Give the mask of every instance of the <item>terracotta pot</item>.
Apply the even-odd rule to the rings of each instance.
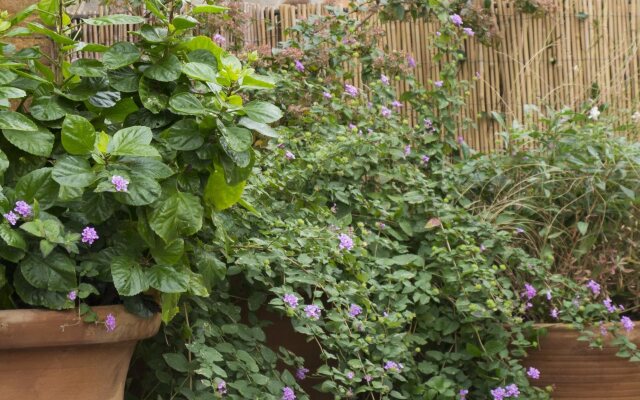
[[[590,348],[587,342],[576,341],[579,335],[570,325],[558,324],[552,325],[539,325],[548,329],[548,335],[540,338],[540,346],[539,350],[532,352],[523,364],[539,369],[541,373],[541,379],[532,383],[542,387],[553,386],[554,390],[551,397],[555,400],[582,400],[586,399],[597,400],[640,400],[640,363],[633,363],[625,359],[615,356],[617,349],[611,346],[606,346],[603,350]],[[637,328],[629,334],[629,338],[635,343],[640,344],[640,333]]]
[[[153,336],[159,330],[160,316],[145,320],[128,313],[122,306],[94,307],[102,321],[110,313],[116,317],[117,327],[113,332],[107,332],[103,324],[90,324],[79,321],[76,312],[61,312],[38,310],[14,310],[0,311],[0,398],[16,400],[123,400],[124,386],[131,357],[137,341]]]

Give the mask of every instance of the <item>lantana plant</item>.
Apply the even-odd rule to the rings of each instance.
[[[35,47],[19,49],[2,42],[0,57],[0,92],[5,99],[0,104],[0,173],[1,179],[0,208],[3,218],[0,227],[0,304],[4,309],[41,307],[58,310],[77,307],[88,322],[97,319],[89,306],[122,303],[142,316],[157,310],[158,301],[165,321],[174,317],[181,294],[208,296],[208,291],[194,254],[201,244],[195,235],[211,222],[211,215],[238,202],[255,161],[252,145],[255,135],[275,136],[275,131],[269,126],[283,115],[277,107],[264,101],[250,101],[253,91],[273,88],[273,80],[260,75],[217,45],[210,37],[193,35],[199,23],[191,14],[223,13],[226,8],[208,4],[191,7],[189,13],[181,13],[183,2],[147,1],[146,9],[152,14],[153,24],[139,16],[113,15],[82,20],[78,23],[94,26],[137,24],[135,43],[122,42],[109,45],[82,42],[77,37],[78,28],[65,11],[72,1],[44,0],[13,17],[5,16],[0,27],[0,39],[40,34],[48,38],[55,47],[55,58]],[[82,51],[100,53],[99,59],[81,58]],[[117,321],[106,319],[107,329],[115,329]]]

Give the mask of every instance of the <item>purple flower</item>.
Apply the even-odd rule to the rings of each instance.
[[[19,217],[13,211],[9,211],[8,213],[3,214],[3,217],[8,221],[11,226],[16,225],[17,221]]]
[[[527,298],[529,300],[533,299],[537,294],[537,290],[530,284],[529,283],[525,283],[525,290],[522,296]]]
[[[310,305],[305,306],[304,311],[306,315],[309,319],[315,320],[319,320],[321,313],[321,309],[317,306],[312,304]]]
[[[77,291],[75,290],[71,291],[70,291],[67,296],[69,300],[74,301],[76,300],[77,296]]]
[[[421,158],[423,164],[427,164],[429,162],[430,158],[428,155],[422,155]]]
[[[468,28],[463,28],[463,32],[467,35],[469,36],[473,36],[475,35],[475,31],[474,33],[473,29],[466,27]]]
[[[340,250],[346,250],[348,251],[352,249],[354,245],[353,240],[351,237],[346,234],[343,233],[339,235],[340,244],[339,245]]]
[[[411,68],[415,68],[417,64],[416,63],[415,59],[410,55],[407,55],[407,62],[409,67]]]
[[[295,375],[298,380],[304,380],[306,377],[306,375],[309,371],[310,370],[304,367],[301,367],[297,369]]]
[[[331,93],[327,92],[323,92],[323,97],[326,99],[331,99],[333,97]]]
[[[383,74],[380,75],[380,80],[383,84],[387,85],[391,82],[390,81],[389,77]]]
[[[426,117],[423,121],[425,128],[430,129],[434,128],[433,127],[433,123],[431,119],[427,118]]]
[[[623,316],[620,321],[621,324],[624,329],[628,332],[632,331],[633,330],[635,325],[633,321],[627,316]]]
[[[226,43],[226,39],[223,35],[219,34],[215,34],[213,37],[213,41],[220,46],[224,45]]]
[[[397,363],[394,361],[387,361],[384,366],[384,369],[387,371],[392,370],[390,371],[396,372],[400,372],[400,371],[402,368],[402,364]]]
[[[295,65],[295,69],[300,72],[304,72],[305,68],[303,64],[298,60],[296,60],[294,61]]]
[[[506,397],[519,397],[520,394],[518,386],[514,384],[512,384],[505,387],[506,391]]]
[[[361,307],[356,304],[351,304],[349,310],[349,315],[354,318],[361,314],[362,312],[363,311]]]
[[[459,135],[457,139],[458,144],[460,144],[461,145],[465,143],[464,137],[461,135]]]
[[[481,73],[478,71],[476,71],[475,76],[478,80],[479,79],[481,78]]]
[[[450,16],[450,19],[453,24],[459,27],[463,24],[463,21],[460,15],[456,14],[454,14]]]
[[[434,82],[434,86],[439,87],[437,88],[441,88],[443,86],[444,82],[440,80]]]
[[[440,31],[436,31],[436,36],[440,37],[441,36],[441,32]]]
[[[111,332],[115,330],[116,328],[116,319],[114,315],[110,313],[106,317],[104,324],[107,331],[107,332]]]
[[[115,187],[116,192],[126,192],[128,191],[128,187],[129,181],[122,177],[122,176],[115,175],[113,176],[112,177],[111,182]]]
[[[540,371],[537,369],[533,367],[530,367],[527,371],[527,375],[531,378],[536,380],[540,378]]]
[[[519,227],[515,229],[515,233],[518,234],[524,233],[524,229],[523,229]]]
[[[534,305],[530,302],[527,302],[525,305],[525,310],[528,309],[532,308],[533,306]]]
[[[83,229],[82,233],[82,237],[81,241],[90,245],[94,243],[95,240],[99,239],[99,237],[96,231],[93,227],[88,226]]]
[[[593,280],[590,280],[586,285],[587,288],[591,290],[595,297],[599,295],[601,291],[601,287],[598,283]]]
[[[549,301],[553,300],[552,299],[552,295],[550,290],[547,290],[546,293],[546,299]]]
[[[350,380],[352,380],[353,379],[355,375],[354,372],[350,371],[346,373],[346,377]]]
[[[358,88],[354,86],[349,84],[345,84],[344,86],[346,94],[352,97],[354,97],[358,96]]]
[[[386,226],[387,225],[383,222],[378,222],[378,224],[377,224],[379,229],[384,229]]]
[[[283,296],[283,302],[292,308],[296,308],[298,305],[298,299],[296,295],[288,293]]]
[[[295,394],[293,389],[289,387],[284,387],[283,390],[283,394],[281,400],[295,400],[296,398]]]
[[[608,335],[608,330],[605,324],[601,321],[599,324],[600,332],[600,334],[604,337]]]
[[[405,157],[410,155],[411,153],[411,144],[410,146],[409,144],[405,146],[404,149],[403,153]]]
[[[459,399],[462,400],[466,400],[466,395],[470,392],[466,389],[461,389],[459,392]]]
[[[490,392],[494,399],[492,400],[503,400],[506,396],[507,398],[507,394],[504,388],[500,387],[499,387],[490,391]]]
[[[226,394],[227,392],[226,382],[223,380],[222,380],[218,383],[217,388],[218,393],[222,394]]]
[[[296,158],[294,154],[290,151],[286,151],[285,154],[285,158],[288,160],[292,160]]]
[[[16,202],[15,206],[14,211],[21,215],[24,219],[32,215],[32,208],[29,204],[24,201],[21,200]]]
[[[612,304],[612,300],[611,299],[607,297],[603,302],[603,303],[605,307],[609,313],[613,313],[617,311],[617,307],[616,306]]]
[[[348,126],[349,130],[353,130],[357,129],[357,126],[352,123],[349,123]]]
[[[370,374],[366,374],[364,377],[364,380],[368,383],[370,383],[373,379],[373,378]]]
[[[392,112],[390,109],[384,106],[382,106],[381,109],[381,114],[384,118],[388,118],[391,116]]]
[[[400,102],[401,101],[395,100],[390,104],[394,107],[396,108],[400,108],[404,105]]]

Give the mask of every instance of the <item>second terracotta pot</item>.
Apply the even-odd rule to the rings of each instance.
[[[128,313],[122,306],[94,307],[102,321],[109,314],[115,315],[117,326],[114,331],[108,333],[103,324],[90,324],[79,321],[77,314],[73,312],[60,312],[37,310],[14,310],[0,311],[0,399],[25,400],[122,400],[125,381],[131,357],[137,341],[154,335],[160,327],[160,316],[145,320]]]
[[[609,345],[602,350],[595,348],[590,348],[588,342],[577,341],[579,333],[570,326],[562,324],[543,325],[548,330],[548,335],[541,337],[539,350],[532,352],[525,361],[525,365],[537,368],[541,373],[541,379],[532,383],[540,387],[552,386],[554,389],[551,396],[555,400],[640,400],[640,363],[634,363],[616,356],[618,349]],[[640,345],[640,333],[636,331],[629,333],[629,339]]]

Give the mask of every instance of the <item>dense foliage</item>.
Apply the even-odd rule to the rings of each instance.
[[[61,0],[43,0],[6,22],[11,26],[3,26],[2,38],[38,34],[49,37],[57,48],[57,58],[44,65],[39,48],[16,49],[6,43],[2,47],[0,78],[2,96],[17,102],[4,100],[0,112],[0,171],[2,175],[0,241],[0,303],[4,307],[72,308],[79,304],[88,321],[96,318],[86,305],[122,303],[143,316],[157,309],[146,296],[160,301],[165,322],[174,316],[181,293],[207,297],[208,291],[199,260],[204,257],[198,233],[210,223],[211,213],[228,207],[238,201],[254,163],[252,129],[266,135],[275,134],[267,124],[279,120],[281,112],[276,106],[262,101],[246,101],[253,89],[272,88],[272,82],[221,49],[211,38],[190,34],[197,22],[191,15],[179,15],[158,2],[148,1],[147,8],[155,17],[156,24],[146,24],[141,16],[116,15],[87,19],[81,23],[98,26],[141,23],[137,43],[89,44],[74,39],[75,30]],[[192,8],[194,14],[223,12],[223,7],[207,5]],[[77,58],[80,50],[102,53],[101,60]],[[41,22],[19,23],[33,13],[39,14]]]
[[[259,162],[244,198],[246,209],[235,208],[217,214],[206,239],[210,272],[215,286],[209,299],[188,298],[182,304],[185,310],[155,343],[149,343],[140,354],[151,370],[136,376],[130,387],[131,398],[242,399],[315,399],[326,393],[328,398],[357,399],[548,398],[547,391],[529,386],[537,372],[524,369],[519,361],[536,343],[535,321],[550,319],[575,324],[595,346],[602,345],[603,337],[589,329],[601,321],[617,321],[609,327],[611,333],[630,328],[628,320],[618,323],[620,309],[609,311],[596,281],[581,285],[551,272],[548,260],[532,257],[519,246],[527,225],[501,224],[476,216],[469,200],[459,195],[465,172],[451,163],[468,157],[469,149],[459,135],[455,121],[471,83],[456,80],[460,43],[472,34],[446,3],[432,2],[427,12],[442,23],[440,34],[432,39],[442,65],[440,78],[421,88],[409,75],[414,62],[408,55],[399,56],[379,48],[368,19],[355,20],[350,12],[334,9],[328,17],[311,17],[294,28],[295,36],[259,62],[265,73],[276,72],[280,76],[275,91],[264,96],[286,110],[276,141],[258,143]],[[413,88],[397,100],[388,82],[407,77]],[[418,114],[418,124],[412,127],[399,111],[410,105]],[[633,345],[621,337],[618,341],[624,348],[620,355],[637,358]],[[348,84],[359,67],[365,84],[360,89]],[[300,350],[303,360],[287,350]],[[307,338],[307,346],[300,346],[300,338]]]

